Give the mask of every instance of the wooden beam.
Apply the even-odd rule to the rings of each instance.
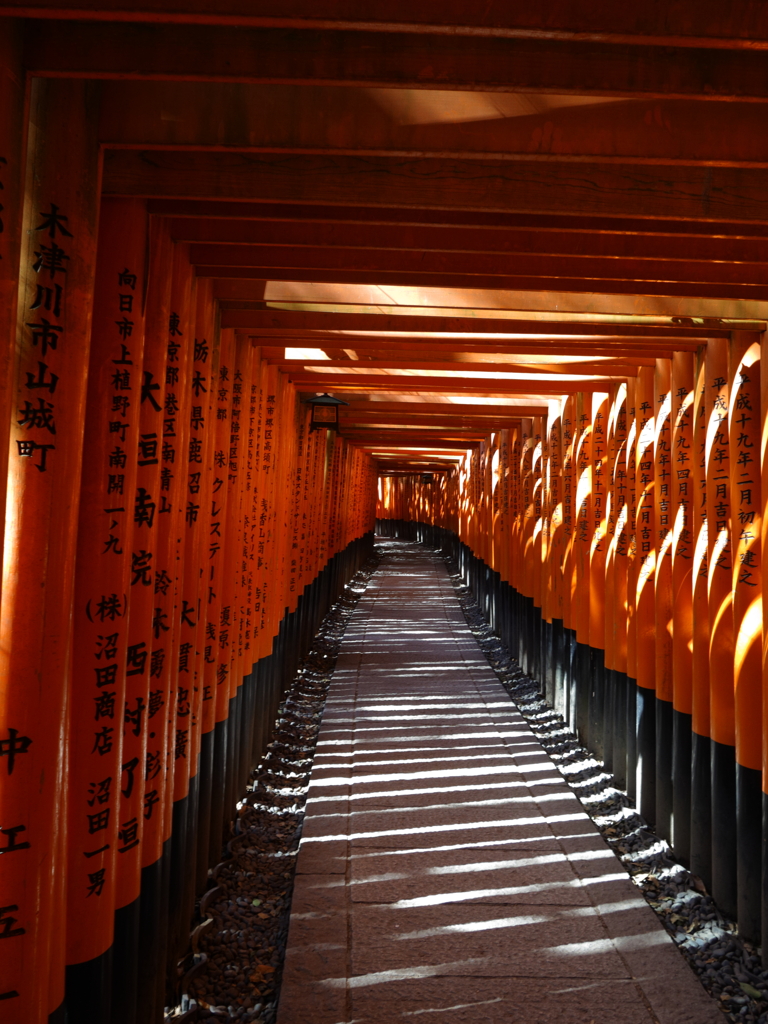
[[[586,358],[604,357],[632,361],[642,365],[646,359],[666,358],[677,349],[692,350],[706,343],[706,339],[692,341],[675,338],[652,340],[597,337],[594,341],[582,338],[573,339],[557,338],[550,340],[541,338],[508,340],[503,338],[480,341],[470,337],[408,336],[407,340],[389,336],[366,338],[356,335],[330,336],[326,333],[297,335],[292,333],[277,337],[245,331],[256,345],[273,348],[280,342],[284,347],[319,348],[329,353],[342,344],[348,350],[382,359],[401,353],[418,350],[424,357],[443,358],[451,353],[470,354],[546,356],[550,357],[582,355]]]
[[[414,159],[214,153],[187,153],[155,150],[145,153],[126,150],[105,151],[103,194],[177,198],[219,198],[366,205],[509,211],[651,218],[663,217],[706,221],[729,220],[768,223],[768,174],[760,170],[730,168],[605,166],[598,163],[570,164],[474,160]]]
[[[429,419],[405,416],[392,413],[388,415],[371,416],[355,415],[340,418],[340,424],[349,430],[390,429],[420,429],[426,431],[426,436],[435,437],[439,431],[450,431],[458,435],[485,433],[493,424],[500,423],[506,426],[520,421],[521,417],[494,417],[483,419]]]
[[[604,337],[663,338],[696,348],[701,341],[691,337],[691,330],[680,324],[663,325],[596,323],[472,316],[415,315],[409,307],[402,307],[403,313],[307,311],[275,308],[233,309],[223,306],[221,313],[221,326],[249,331],[261,328],[273,332],[281,329],[301,333],[315,330],[355,332],[366,331],[389,332],[395,335],[405,333],[423,336],[429,332],[451,335],[508,335],[513,342],[516,336],[534,335],[533,341],[541,336],[582,339],[588,342]],[[724,326],[720,321],[695,323],[691,321],[691,329],[700,332],[701,337],[718,336],[724,333]],[[336,344],[345,339],[337,335]]]
[[[327,28],[319,30],[220,26],[57,22],[30,25],[24,63],[32,74],[76,77],[203,80],[212,82],[321,84],[369,87],[557,93],[596,96],[622,96],[766,100],[768,93],[762,54],[759,50],[706,49],[667,46],[662,59],[642,43],[633,44],[477,35],[436,34],[427,40],[410,32],[372,32]]]
[[[674,296],[714,299],[743,299],[762,301],[765,296],[765,285],[721,284],[641,281],[631,278],[613,280],[599,277],[518,277],[463,274],[434,274],[409,271],[303,270],[279,267],[227,268],[212,266],[197,266],[197,276],[204,278],[222,278],[226,276],[241,279],[319,283],[369,285],[383,287],[449,288],[454,290],[533,291],[551,292],[555,288],[562,293],[578,293],[582,292],[623,295]]]
[[[302,371],[324,373],[329,368],[350,370],[350,375],[356,375],[361,370],[406,370],[424,373],[435,371],[449,371],[457,373],[488,372],[557,376],[568,375],[615,377],[626,377],[628,373],[634,376],[637,370],[637,364],[622,362],[602,364],[598,362],[580,362],[576,364],[544,364],[537,366],[521,363],[493,362],[484,361],[470,362],[457,360],[436,362],[424,361],[417,351],[412,359],[368,360],[343,360],[333,359],[325,361],[306,359],[273,359],[267,360],[287,372]]]
[[[650,236],[684,236],[709,238],[713,228],[706,222],[667,218],[651,220],[631,216],[624,218],[537,213],[468,211],[459,209],[431,209],[411,207],[390,207],[257,201],[243,201],[223,199],[182,199],[166,198],[148,200],[148,210],[152,215],[178,219],[183,218],[246,221],[358,225],[370,226],[487,228],[499,232],[527,229],[534,233],[554,231],[601,232]],[[718,221],[717,236],[733,238],[768,238],[768,224]]]
[[[340,409],[342,417],[353,413],[370,411],[376,414],[390,412],[404,412],[423,415],[432,414],[436,416],[449,415],[454,412],[464,415],[498,417],[502,415],[518,417],[545,415],[549,409],[546,404],[517,405],[507,404],[487,405],[463,403],[437,402],[430,403],[409,401],[389,402],[351,400],[348,406]]]
[[[551,0],[544,8],[537,5],[513,5],[498,2],[479,6],[466,5],[465,0],[424,0],[417,5],[404,0],[381,0],[374,6],[350,0],[293,0],[287,12],[284,0],[262,0],[256,13],[250,0],[144,0],[128,5],[122,0],[5,0],[0,6],[0,16],[134,22],[252,26],[392,32],[405,30],[420,34],[528,38],[579,40],[599,39],[612,42],[641,42],[653,45],[714,46],[752,50],[768,48],[768,10],[753,0],[731,0],[726,7],[718,0],[680,0],[671,7],[645,4],[638,0],[619,5],[612,0],[592,0],[588,6],[574,5],[571,0]]]
[[[213,265],[253,265],[262,262],[261,253],[270,256],[265,262],[288,267],[281,253],[295,253],[294,260],[301,259],[298,250],[308,249],[308,258],[317,259],[318,250],[353,252],[388,252],[441,254],[504,257],[525,255],[583,257],[685,264],[690,266],[700,261],[726,261],[739,264],[768,264],[768,238],[705,236],[694,234],[645,234],[632,230],[592,230],[588,224],[566,228],[550,227],[507,226],[382,224],[283,220],[218,220],[192,217],[171,219],[167,227],[175,241],[191,243],[192,261]],[[295,262],[295,266],[317,266],[323,264]],[[493,269],[492,274],[503,274],[501,269]]]
[[[422,448],[429,452],[435,452],[443,450],[461,450],[474,447],[483,441],[485,435],[478,433],[473,436],[461,437],[447,436],[443,439],[432,439],[423,437],[416,432],[378,431],[365,432],[343,431],[342,436],[355,443],[363,444],[369,447],[400,446],[414,448]]]
[[[377,281],[382,274],[402,273],[417,276],[506,278],[535,277],[557,279],[583,278],[587,280],[638,282],[633,291],[642,291],[646,283],[665,287],[669,284],[759,286],[764,290],[768,280],[768,267],[762,262],[711,261],[694,257],[673,260],[648,258],[583,256],[574,254],[558,255],[531,252],[497,253],[390,250],[392,249],[305,246],[205,244],[190,245],[190,262],[204,268],[205,276],[214,276],[226,267],[256,267],[258,275],[271,276],[264,271],[271,266],[278,268],[281,275],[300,269],[352,272],[356,274],[370,273]]]
[[[522,380],[516,381],[460,377],[409,376],[401,375],[352,375],[312,374],[305,371],[288,373],[289,378],[300,390],[329,391],[379,391],[400,393],[408,391],[427,392],[437,391],[449,394],[473,393],[492,396],[510,394],[546,394],[557,395],[569,392],[606,390],[610,382],[584,379],[577,382],[555,379],[551,382]]]
[[[612,347],[604,346],[591,347],[587,344],[556,343],[551,346],[537,342],[511,344],[507,346],[502,344],[473,346],[469,343],[458,342],[438,348],[428,337],[423,339],[415,338],[410,346],[403,342],[394,342],[390,345],[377,345],[377,356],[384,361],[390,356],[412,351],[418,346],[425,359],[431,356],[437,361],[443,358],[457,356],[478,355],[488,352],[494,356],[513,355],[534,358],[538,357],[555,358],[566,356],[574,357],[615,359],[630,363],[634,366],[653,365],[658,358],[670,358],[672,353],[677,350],[688,351],[693,350],[689,345],[676,342],[642,345],[635,348],[618,344]],[[319,341],[311,336],[290,343],[302,347],[315,346]],[[359,346],[350,348],[345,343],[345,348],[361,356],[367,351]],[[327,341],[318,343],[328,353],[336,351],[329,347]],[[252,337],[252,342],[258,345],[261,339]],[[352,362],[365,363],[365,359],[361,358]]]
[[[489,418],[485,420],[465,420],[461,419],[427,420],[394,414],[386,416],[369,417],[353,416],[340,419],[340,424],[343,428],[346,436],[347,432],[362,432],[368,430],[396,429],[419,430],[423,432],[425,437],[445,436],[449,433],[453,436],[462,436],[479,434],[484,435],[488,430],[514,426],[520,422],[521,417],[511,418],[505,417]]]
[[[498,346],[486,355],[458,342],[450,346],[434,345],[427,337],[417,343],[419,360],[426,362],[439,362],[449,359],[453,368],[457,365],[477,369],[495,361],[504,362],[506,355],[518,357],[522,354],[498,351]],[[585,345],[583,353],[563,345],[559,356],[594,357],[592,372],[604,372],[611,368],[645,365],[655,366],[655,358],[664,358],[664,349],[659,349],[659,356],[647,355],[644,349],[607,351],[594,350]],[[388,360],[405,358],[411,352],[416,351],[416,344],[409,348],[403,342],[393,346],[379,345],[375,348],[356,346],[346,346],[348,352],[355,352],[359,363],[366,364],[371,360],[383,363]],[[554,365],[546,360],[556,357],[554,352],[535,351],[522,353],[526,358],[519,364],[531,372],[547,372]],[[264,346],[262,351],[265,358],[283,361],[283,350]],[[320,345],[330,355],[333,350],[326,345]],[[569,369],[562,372],[571,372],[573,363],[564,363]],[[348,357],[344,365],[350,365]]]
[[[438,464],[421,466],[418,471],[414,468],[396,468],[400,464],[385,462],[379,458],[377,461],[379,477],[389,477],[412,476],[417,474],[426,472],[447,474],[448,470],[446,464],[442,463]]]
[[[624,295],[683,296],[692,298],[764,300],[766,286],[760,285],[691,283],[642,281],[632,278],[612,280],[598,277],[518,277],[463,274],[433,274],[409,271],[303,270],[279,267],[225,268],[214,266],[197,266],[197,276],[204,278],[231,278],[298,282],[428,288],[448,288],[457,290],[532,291],[550,292],[555,288],[562,293],[576,293],[583,292]]]
[[[528,95],[427,93],[417,90],[386,91],[328,86],[226,84],[211,82],[103,81],[99,137],[108,147],[200,149],[386,155],[578,161],[597,158],[605,162],[709,164],[723,166],[767,166],[768,149],[761,103],[701,100],[578,100],[586,105],[575,106],[562,97],[548,97],[538,103]],[[461,121],[451,120],[451,105],[461,108]],[[467,120],[473,107],[479,120]],[[528,112],[539,105],[542,112]]]

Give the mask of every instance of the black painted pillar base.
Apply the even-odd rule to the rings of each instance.
[[[757,895],[761,889],[762,851],[762,772],[736,764],[737,863],[737,918],[740,936],[759,945],[761,940],[761,905]]]
[[[211,865],[209,860],[211,821],[211,803],[214,749],[214,730],[212,729],[201,735],[201,746],[198,776],[199,780],[198,821],[198,838],[196,860],[196,891],[201,892],[206,886],[208,869]]]
[[[168,957],[166,968],[167,1005],[172,1005],[171,1001],[174,997],[176,981],[175,966],[178,959],[182,956],[188,931],[188,922],[184,897],[185,893],[185,873],[189,869],[186,854],[190,839],[189,818],[189,798],[185,797],[173,802],[172,813],[171,854],[171,867],[169,883],[168,911],[169,915],[168,940]]]
[[[65,976],[65,1000],[67,1024],[106,1024],[110,1021],[111,1007],[112,959],[113,952],[111,947],[98,957],[82,963],[67,966]]]
[[[552,639],[553,706],[556,712],[565,718],[565,681],[567,676],[565,662],[566,653],[565,632],[562,619],[553,619],[552,628]]]
[[[616,671],[603,667],[603,703],[602,724],[603,759],[606,771],[613,774],[615,731],[615,715],[614,710],[616,698]],[[602,661],[604,666],[604,655],[601,651]]]
[[[577,709],[578,687],[577,677],[579,668],[578,658],[579,648],[575,630],[569,628],[565,630],[566,636],[566,652],[567,684],[566,689],[567,695],[566,708],[567,712],[566,719],[570,730],[576,734],[577,728]]]
[[[673,795],[673,707],[671,702],[657,697],[655,705],[655,769],[656,775],[655,790],[656,794],[655,807],[655,825],[657,834],[671,843],[672,839]]]
[[[690,863],[691,871],[702,879],[708,891],[712,890],[712,826],[711,741],[709,737],[692,732],[691,778],[691,844]]]
[[[587,670],[588,730],[587,745],[599,760],[603,760],[605,748],[604,742],[605,686],[604,652],[588,645],[585,649]]]
[[[712,797],[712,881],[711,894],[725,915],[733,919],[737,918],[737,831],[736,808],[736,772],[735,751],[732,746],[712,740],[710,745]]]
[[[211,791],[208,863],[213,866],[221,860],[225,810],[225,779],[227,756],[227,738],[226,721],[220,721],[215,724],[213,732],[213,761]]]
[[[611,674],[614,693],[613,698],[613,737],[611,767],[618,788],[626,790],[627,780],[627,697],[628,683],[626,673],[614,669]]]
[[[573,661],[573,667],[575,703],[574,711],[575,717],[575,732],[579,739],[585,746],[589,746],[589,703],[590,689],[588,648],[577,640]]]
[[[687,867],[691,865],[691,815],[692,761],[692,715],[673,709],[672,762],[673,798],[672,843],[677,859]]]
[[[627,748],[626,791],[631,800],[637,805],[637,754],[638,750],[637,739],[637,681],[633,678],[627,675],[626,700],[626,740]]]
[[[140,960],[144,955],[140,951],[139,939],[140,925],[140,896],[115,912],[113,953],[112,996],[112,1013],[110,1024],[135,1024],[137,1007],[137,992],[139,985]]]
[[[149,1024],[162,1024],[165,986],[158,981],[164,976],[162,970],[147,971],[145,966],[165,964],[167,957],[167,880],[170,863],[170,839],[164,844],[162,856],[156,862],[142,869],[141,886],[139,932],[139,948],[141,952],[142,966],[141,983],[137,990],[137,1022]]]
[[[635,689],[636,711],[636,769],[635,774],[636,792],[635,801],[641,814],[652,828],[656,823],[656,701],[655,690],[636,685]]]

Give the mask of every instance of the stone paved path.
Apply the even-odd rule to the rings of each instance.
[[[344,638],[322,724],[312,775],[298,866],[278,1024],[479,1024],[721,1024],[722,1016],[528,728],[490,668],[465,622],[443,562],[417,545],[384,541],[387,556],[358,604]]]

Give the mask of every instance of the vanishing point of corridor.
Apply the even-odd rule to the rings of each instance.
[[[312,1024],[382,1024],[396,1021],[537,1024],[713,1024],[723,1018],[643,899],[499,683],[467,625],[442,558],[423,547],[402,541],[380,541],[387,554],[354,611],[341,646],[318,742],[298,864],[278,1024],[306,1024],[310,1006]]]

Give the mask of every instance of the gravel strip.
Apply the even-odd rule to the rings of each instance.
[[[717,1000],[727,1019],[742,1024],[768,1024],[768,971],[762,971],[760,949],[739,937],[737,925],[722,914],[700,879],[678,862],[668,843],[653,833],[625,792],[617,788],[614,778],[569,730],[563,718],[544,699],[535,680],[524,673],[501,640],[492,631],[468,587],[462,583],[455,561],[448,560],[449,572],[468,623],[494,671],[538,739],[659,918],[710,995]]]
[[[375,556],[354,576],[324,620],[280,707],[271,741],[244,794],[227,848],[229,856],[210,872],[210,887],[198,904],[197,926],[193,931],[180,1004],[165,1014],[168,1022],[213,1020],[273,1024],[276,1016],[289,924],[294,875],[310,773],[323,711],[342,637],[351,613],[381,560]]]

